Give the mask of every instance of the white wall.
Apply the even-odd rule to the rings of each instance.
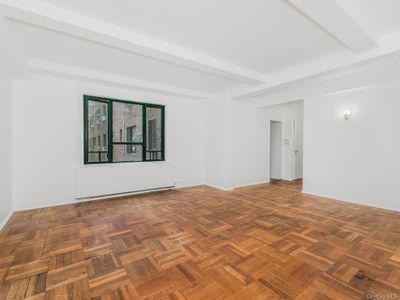
[[[178,187],[206,183],[225,189],[269,181],[269,128],[270,120],[282,121],[289,125],[302,114],[299,104],[269,105],[296,99],[305,99],[304,191],[311,193],[376,206],[400,210],[398,200],[400,193],[397,171],[400,167],[398,134],[400,128],[398,118],[400,89],[395,84],[371,86],[370,77],[323,82],[312,86],[297,87],[269,95],[263,99],[256,99],[236,102],[223,100],[205,104],[188,100],[148,94],[51,77],[37,75],[26,81],[16,80],[13,89],[13,193],[15,210],[76,202],[75,197],[80,194],[104,193],[103,188],[116,191],[121,188],[131,190],[140,189],[144,186],[159,185],[171,174]],[[167,116],[166,133],[166,151],[167,159],[165,163],[111,165],[103,166],[82,166],[82,97],[84,93],[102,96],[165,104]],[[368,88],[322,96],[321,94],[367,84]],[[340,115],[343,109],[350,107],[355,111],[351,120],[344,122]],[[283,177],[289,180],[292,173],[291,163],[284,163]],[[0,130],[2,136],[11,140],[10,130]],[[285,126],[285,137],[291,139],[291,126]],[[2,157],[10,156],[11,148],[1,148],[6,153]],[[122,185],[117,185],[132,176],[132,185],[127,181]],[[286,157],[293,149],[284,147]],[[6,117],[0,120],[9,125],[10,119]],[[112,177],[112,181],[105,181],[105,176]],[[5,212],[12,206],[7,202]],[[8,175],[12,172],[1,173]]]
[[[251,104],[245,101],[235,102],[235,133],[234,148],[233,146],[235,167],[234,172],[234,187],[242,186],[266,182],[269,181],[268,168],[269,170],[269,161],[267,139],[267,120],[262,109]]]
[[[186,186],[204,183],[204,104],[193,101],[113,88],[52,77],[35,75],[28,81],[16,80],[14,84],[14,106],[13,115],[14,137],[13,151],[14,205],[17,210],[76,202],[75,198],[79,196],[95,196],[110,192],[134,191],[146,188],[158,187],[172,180],[178,186]],[[166,104],[166,162],[114,164],[97,166],[83,166],[82,94],[95,95],[162,104]]]
[[[325,96],[314,97],[305,101],[304,146],[304,188],[305,192],[388,209],[400,210],[400,186],[399,181],[400,159],[400,117],[400,87],[398,83],[366,87]],[[346,108],[353,110],[353,115],[347,122],[343,118],[343,112]]]
[[[0,113],[0,138],[1,142],[0,153],[0,230],[13,210],[12,197],[12,167],[11,163],[12,153],[12,123],[11,119],[12,105],[12,90],[11,79],[0,70],[0,104],[1,108]]]
[[[260,108],[292,101],[298,99],[304,99],[304,107],[307,112],[304,117],[304,172],[303,176],[305,192],[358,203],[397,210],[400,210],[399,198],[400,190],[397,180],[399,166],[399,142],[398,135],[400,123],[398,115],[400,102],[398,102],[399,96],[400,69],[398,64],[390,64],[340,76],[307,82],[302,82],[290,87],[283,87],[264,95],[239,102],[236,111],[242,113],[243,129],[238,129],[248,146],[237,149],[241,159],[246,156],[247,162],[236,163],[237,168],[235,172],[237,185],[249,184],[268,179],[263,173],[267,166],[259,154],[267,150],[262,146],[266,143],[259,141],[264,125],[260,123]],[[354,115],[348,123],[344,122],[341,115],[348,106],[354,106]]]
[[[204,142],[205,146],[205,166],[206,182],[207,184],[221,189],[228,190],[232,189],[234,186],[234,177],[235,163],[233,154],[235,126],[234,123],[234,103],[231,101],[222,100],[214,102],[210,102],[206,104],[205,124],[205,132],[206,134]]]

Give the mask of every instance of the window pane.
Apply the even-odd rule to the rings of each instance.
[[[153,160],[161,160],[163,159],[162,152],[163,151],[146,151],[146,160],[150,161]]]
[[[88,101],[88,114],[87,118],[88,151],[88,162],[106,162],[108,159],[108,118],[107,103],[96,101]]]
[[[119,102],[113,102],[113,142],[132,142],[141,143],[142,141],[143,124],[142,123],[142,105],[125,103]]]
[[[113,161],[116,162],[133,162],[142,161],[143,159],[142,154],[143,156],[143,150],[142,145],[132,145],[118,144],[114,144],[113,147]]]
[[[97,152],[89,152],[88,157],[88,161],[91,162],[99,162],[99,156]]]
[[[159,160],[163,159],[162,148],[162,112],[161,108],[146,107],[146,120],[147,124],[146,141],[146,147],[147,145],[146,154],[146,160]]]
[[[89,152],[88,155],[88,161],[89,163],[104,162],[108,162],[108,152],[102,152],[98,151],[100,152]]]

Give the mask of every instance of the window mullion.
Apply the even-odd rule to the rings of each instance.
[[[113,101],[110,100],[108,103],[108,115],[109,113],[108,122],[108,132],[109,130],[108,139],[108,162],[111,163],[113,162]]]
[[[142,145],[143,151],[142,155],[143,157],[142,161],[146,161],[147,147],[146,135],[147,131],[147,127],[146,112],[146,105],[144,104],[142,104],[142,120],[143,134],[142,138],[143,146]]]
[[[161,154],[161,159],[164,160],[165,160],[165,107],[162,107],[161,110],[161,139],[162,137],[161,144],[161,149],[162,153]]]
[[[86,96],[84,96],[84,137],[84,163],[87,164],[89,159],[88,160],[89,156],[88,151],[89,151],[88,132],[88,107],[87,109],[88,104],[88,100]]]

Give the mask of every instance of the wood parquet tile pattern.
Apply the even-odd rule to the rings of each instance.
[[[0,235],[0,299],[237,299],[400,299],[400,213],[351,204],[307,195],[300,193],[300,183],[276,182],[223,192],[206,186],[167,191],[111,200],[89,202],[15,213]]]

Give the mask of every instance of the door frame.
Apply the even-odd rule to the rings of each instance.
[[[296,151],[297,138],[297,133],[298,123],[300,122],[293,121],[292,128],[293,143],[292,144],[292,176],[292,180],[296,180],[304,178],[303,177],[303,169],[302,172],[302,176],[300,177],[297,176],[296,164],[297,160]],[[303,147],[304,149],[304,144],[302,144],[302,149]],[[303,143],[304,139],[304,136],[303,139],[302,143]],[[303,167],[303,162],[302,164],[302,169]],[[304,152],[303,149],[302,150],[302,152]]]
[[[284,177],[284,147],[283,143],[284,139],[284,123],[283,121],[271,119],[272,120],[269,120],[269,165],[268,175],[269,174],[268,178],[269,182],[271,179],[282,180]],[[272,168],[271,159],[271,149],[272,143],[271,141],[272,123],[279,123],[280,125],[280,178],[273,178],[271,175],[271,166]]]

